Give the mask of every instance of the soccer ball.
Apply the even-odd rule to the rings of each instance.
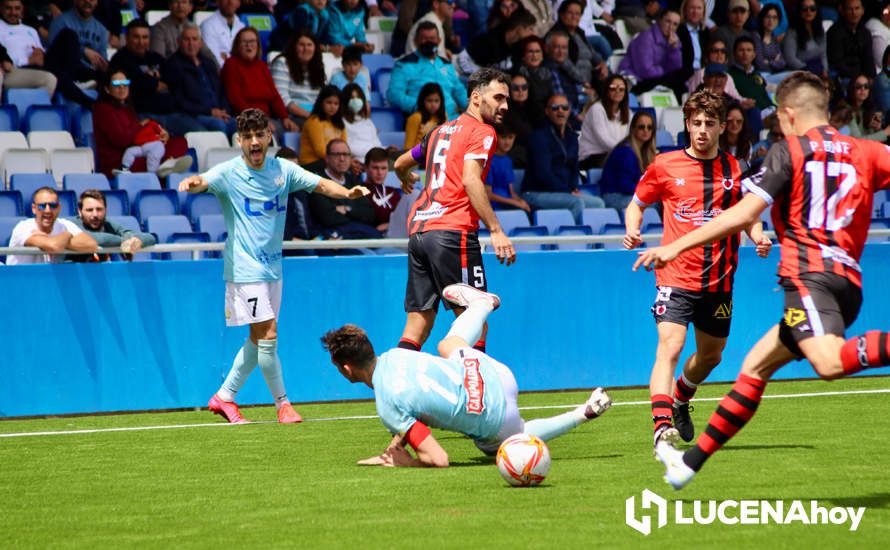
[[[501,444],[496,456],[496,461],[500,474],[510,485],[523,487],[539,485],[544,480],[550,469],[551,461],[549,450],[544,441],[537,436],[521,433],[510,437]]]

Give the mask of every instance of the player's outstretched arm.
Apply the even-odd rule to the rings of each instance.
[[[424,440],[415,449],[417,457],[413,457],[404,445],[404,438],[397,433],[382,454],[358,461],[358,465],[378,465],[388,467],[445,467],[449,466],[447,453],[439,444],[431,434],[426,436]]]
[[[510,240],[503,230],[490,204],[482,177],[483,166],[481,160],[471,159],[464,162],[462,177],[464,187],[471,204],[490,232],[491,243],[499,262],[509,265],[513,264],[516,260],[515,250]]]
[[[361,185],[347,188],[332,180],[322,178],[319,182],[314,191],[323,195],[336,199],[356,199],[367,195],[371,192],[365,187]]]
[[[415,184],[419,179],[419,176],[412,170],[418,165],[410,149],[398,157],[394,163],[393,168],[397,176],[401,182],[401,190],[406,193],[411,193]]]
[[[634,272],[642,265],[646,270],[659,269],[674,259],[682,252],[723,238],[737,233],[749,227],[759,219],[760,213],[768,206],[765,201],[753,193],[749,193],[743,197],[741,201],[704,225],[667,245],[641,251],[633,267]]]
[[[194,175],[180,181],[178,189],[180,192],[199,193],[205,192],[208,188],[208,183],[204,177],[200,175]]]
[[[642,222],[644,207],[639,205],[635,200],[631,200],[626,209],[625,216],[625,223],[626,233],[623,242],[624,248],[629,250],[640,246],[643,242],[641,236],[640,230]]]
[[[755,243],[757,255],[765,259],[769,255],[772,245],[771,239],[766,236],[763,231],[763,223],[758,219],[746,229],[746,233],[753,243]]]

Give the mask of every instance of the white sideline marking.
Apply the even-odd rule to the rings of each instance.
[[[89,429],[14,433],[0,433],[0,438],[28,437],[34,436],[71,435],[97,433],[190,428],[215,427],[228,427],[236,425],[225,423],[215,422],[211,423],[172,425]],[[874,390],[862,390],[818,392],[791,394],[765,395],[762,399],[773,399],[811,397],[842,396],[847,395],[882,394],[890,393],[890,389],[876,389]],[[351,420],[362,420],[377,419],[377,415],[357,415],[340,417],[304,419],[304,422],[317,422]],[[547,405],[541,406],[520,407],[521,410],[569,409],[579,405]],[[613,402],[613,406],[633,406],[650,405],[650,401]],[[696,402],[720,401],[723,397],[695,399]],[[248,424],[275,424],[277,421],[253,421]]]

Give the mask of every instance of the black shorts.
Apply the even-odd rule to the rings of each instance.
[[[732,313],[732,293],[720,292],[696,292],[674,287],[660,286],[658,290],[657,298],[651,309],[656,323],[665,322],[670,322],[686,326],[691,323],[698,329],[713,337],[722,338],[728,337],[730,329]]]
[[[477,233],[445,230],[432,230],[411,235],[409,239],[408,262],[408,278],[405,299],[405,312],[437,310],[442,290],[447,286],[454,283],[463,283],[471,285],[482,290],[488,290]],[[445,301],[445,309],[452,309],[452,305]]]
[[[796,280],[783,277],[780,282],[785,292],[785,301],[783,317],[780,322],[780,339],[785,346],[798,355],[802,355],[797,343],[810,337],[831,334],[843,337],[846,330],[857,318],[862,302],[862,293],[859,287],[844,277],[832,273],[814,272],[800,275]]]

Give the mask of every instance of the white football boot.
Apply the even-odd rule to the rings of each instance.
[[[679,490],[686,486],[693,479],[696,474],[683,460],[684,453],[666,442],[660,440],[655,447],[655,456],[666,468],[663,479],[672,486],[675,490]]]
[[[442,297],[451,303],[462,307],[466,307],[472,302],[479,300],[486,301],[491,307],[492,311],[497,309],[500,304],[500,298],[495,294],[486,292],[469,285],[461,283],[456,283],[447,286],[442,290]]]
[[[586,418],[591,419],[598,417],[611,407],[612,401],[610,397],[603,388],[599,387],[594,389],[585,404],[584,414]]]

